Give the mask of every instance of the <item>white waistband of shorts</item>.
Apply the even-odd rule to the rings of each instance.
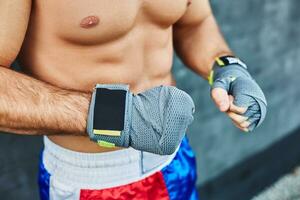
[[[129,148],[115,151],[100,153],[83,153],[70,150],[64,148],[54,143],[46,137],[44,137],[45,152],[50,154],[62,162],[67,163],[71,165],[86,168],[94,168],[92,167],[101,168],[105,168],[110,166],[123,165],[127,165],[140,159],[140,151],[137,151],[132,148]]]
[[[143,152],[130,148],[110,152],[98,153],[84,153],[72,151],[64,148],[54,143],[45,136],[44,139],[44,143],[43,162],[47,170],[54,179],[60,183],[65,185],[69,185],[73,187],[93,189],[94,188],[98,189],[112,187],[129,183],[140,180],[160,170],[167,165],[173,160],[175,153],[168,156],[162,156]]]

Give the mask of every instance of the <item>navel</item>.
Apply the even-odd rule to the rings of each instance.
[[[187,5],[189,6],[192,2],[192,0],[188,0]]]
[[[80,26],[83,28],[91,28],[98,25],[100,20],[99,21],[99,17],[95,16],[88,16],[84,18],[81,21]]]

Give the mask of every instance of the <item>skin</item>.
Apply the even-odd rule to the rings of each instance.
[[[92,90],[96,83],[129,83],[131,92],[138,93],[158,85],[175,85],[171,72],[173,53],[173,47],[187,66],[201,76],[207,78],[212,67],[215,57],[232,54],[220,32],[211,11],[208,0],[166,0],[162,1],[156,0],[148,1],[129,0],[125,2],[116,0],[91,0],[74,2],[70,0],[33,1],[29,0],[1,0],[0,5],[0,116],[0,130],[25,135],[47,135],[52,141],[61,146],[78,152],[101,152],[117,150],[103,148],[90,141],[85,130],[87,114]],[[240,108],[232,104],[233,99],[224,90],[217,88],[212,91],[211,95],[220,111],[225,112],[233,121],[238,128],[247,131],[247,121],[241,114],[245,112],[246,108]],[[22,67],[23,74],[10,69],[11,64],[16,58]]]

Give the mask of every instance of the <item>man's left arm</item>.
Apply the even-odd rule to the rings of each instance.
[[[211,95],[218,108],[229,116],[237,127],[244,131],[249,131],[249,127],[251,130],[261,123],[266,113],[265,111],[266,103],[264,96],[261,90],[254,80],[251,77],[247,70],[242,67],[236,67],[240,64],[243,65],[243,63],[226,63],[231,66],[218,69],[215,65],[216,58],[227,56],[231,57],[234,56],[224,39],[220,31],[212,12],[210,5],[209,0],[192,0],[186,12],[173,27],[174,45],[176,51],[178,55],[188,67],[207,80],[209,76],[212,78],[211,82],[212,88]],[[240,89],[247,90],[251,93],[254,87],[254,94],[241,94]],[[246,84],[243,80],[247,78],[252,81],[246,81],[248,86],[244,88],[239,87]],[[252,96],[251,99],[245,99],[244,96]],[[212,72],[215,72],[215,78],[212,77]]]

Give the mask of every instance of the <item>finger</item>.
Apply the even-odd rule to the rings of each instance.
[[[241,107],[234,105],[233,100],[234,102],[234,97],[231,95],[229,95],[230,106],[229,109],[231,111],[239,114],[243,114],[247,111],[247,107]]]
[[[221,88],[214,88],[211,92],[211,94],[212,98],[216,105],[222,113],[223,112],[224,112],[228,110],[230,106],[229,97],[227,91]]]
[[[240,123],[240,126],[243,128],[249,128],[249,127],[251,123],[252,122],[247,121],[243,121],[245,122]]]
[[[228,111],[227,114],[232,120],[233,121],[236,123],[240,124],[246,121],[248,118],[244,116],[240,115],[230,111]]]
[[[249,132],[249,129],[248,128],[244,128],[242,127],[238,124],[233,121],[233,124],[242,131],[245,132]]]

